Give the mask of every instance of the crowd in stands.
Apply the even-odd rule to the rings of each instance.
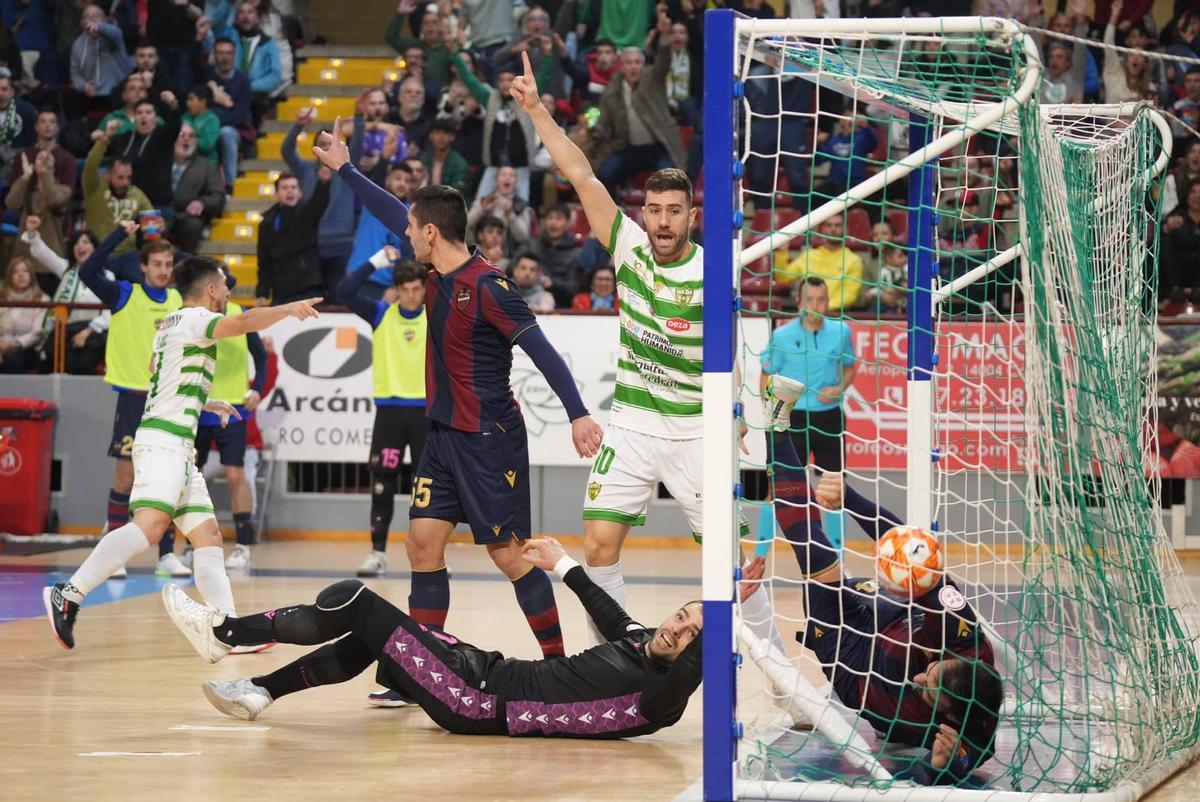
[[[704,10],[726,5],[756,18],[994,14],[1086,40],[1200,60],[1200,14],[1178,0],[1168,25],[1155,26],[1151,0],[928,0],[525,0],[401,0],[389,19],[375,21],[404,65],[378,85],[363,88],[343,129],[356,167],[401,199],[427,184],[449,184],[469,201],[469,243],[506,271],[538,312],[614,310],[616,275],[605,247],[609,232],[591,232],[571,192],[508,91],[527,53],[547,109],[586,153],[598,175],[635,219],[640,219],[641,183],[654,168],[686,168],[703,203],[701,168]],[[0,3],[0,174],[4,181],[4,300],[97,301],[74,271],[125,220],[139,221],[142,230],[118,245],[106,267],[112,276],[140,282],[136,249],[155,236],[167,237],[181,253],[202,252],[209,227],[225,210],[242,160],[253,157],[262,126],[293,83],[301,27],[281,0],[5,0]],[[1159,295],[1169,312],[1200,298],[1200,63],[1147,58],[1047,35],[1040,40],[1047,69],[1040,96],[1044,103],[1149,101],[1172,113],[1177,145],[1164,191]],[[333,300],[338,282],[382,252],[411,260],[411,245],[360,207],[344,181],[317,166],[298,138],[315,123],[312,108],[298,113],[281,147],[287,167],[275,182],[275,198],[258,227],[258,304],[281,303],[318,293]],[[904,153],[907,146],[884,118],[847,117],[804,81],[779,81],[758,93],[747,83],[750,136],[801,144],[775,158],[748,158],[744,183],[756,231],[781,225],[773,195],[787,186],[798,199],[784,212],[793,216],[875,173],[883,155]],[[744,291],[777,294],[814,272],[829,283],[830,313],[857,310],[900,314],[906,306],[905,220],[889,213],[882,197],[831,221],[771,263]],[[956,192],[938,230],[943,246],[971,251],[996,250],[1015,242],[1015,162],[992,154],[978,153],[977,171],[995,178],[992,188]],[[0,306],[0,372],[44,369],[53,327],[44,309]],[[69,370],[94,373],[101,359],[108,312],[76,309],[67,324]],[[389,297],[392,266],[376,267],[365,286],[377,298]],[[1015,310],[1019,301],[1009,292],[996,305]]]

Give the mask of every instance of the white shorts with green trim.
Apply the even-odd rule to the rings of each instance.
[[[141,508],[153,508],[169,514],[179,531],[185,535],[215,515],[211,499],[202,473],[195,465],[194,448],[169,447],[141,442],[140,433],[132,448],[134,482],[130,495],[129,508],[131,514]]]
[[[702,528],[703,439],[675,440],[651,436],[609,424],[606,428],[600,452],[593,463],[586,487],[583,512],[583,520],[607,520],[635,526],[644,524],[648,505],[656,490],[658,483],[662,482],[683,513],[695,539],[699,542]],[[744,520],[739,527],[744,535],[748,528]]]

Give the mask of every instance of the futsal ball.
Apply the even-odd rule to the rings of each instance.
[[[898,526],[887,531],[878,541],[876,557],[876,571],[880,585],[891,592],[906,596],[919,597],[937,585],[941,579],[945,568],[944,551],[936,538],[930,531],[914,526]]]

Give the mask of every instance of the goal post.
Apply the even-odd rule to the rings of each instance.
[[[717,9],[705,17],[704,165],[705,177],[704,510],[704,798],[736,798],[1014,802],[1033,799],[1131,802],[1195,757],[1200,727],[1200,661],[1197,657],[1197,610],[1157,514],[1153,373],[1159,189],[1172,142],[1164,118],[1143,105],[1038,106],[1042,69],[1037,42],[1012,21],[984,18],[869,20],[752,20]],[[811,269],[830,286],[831,317],[852,326],[862,375],[846,395],[846,481],[911,523],[935,530],[948,556],[948,573],[962,589],[992,642],[1006,691],[992,760],[960,786],[918,786],[909,778],[922,756],[886,740],[832,694],[813,655],[794,642],[783,655],[739,626],[738,569],[737,506],[773,504],[742,485],[742,471],[769,469],[757,380],[774,323],[797,318],[795,287]],[[781,631],[805,630],[804,586],[785,536],[759,532],[769,542],[767,591]],[[860,575],[870,573],[874,545],[846,529],[845,564]],[[816,723],[809,733],[778,726],[779,711]],[[749,422],[752,456],[738,457],[738,420]],[[831,532],[848,517],[821,512]]]

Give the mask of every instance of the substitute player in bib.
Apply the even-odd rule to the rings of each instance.
[[[117,401],[108,454],[116,460],[107,506],[105,531],[113,531],[129,521],[129,495],[134,479],[131,452],[135,434],[143,413],[149,386],[151,353],[157,325],[171,312],[179,308],[182,302],[178,292],[171,286],[175,257],[174,246],[162,239],[150,240],[140,248],[140,267],[145,279],[139,283],[106,278],[103,269],[113,252],[139,229],[135,221],[121,221],[112,232],[80,266],[79,277],[112,311],[105,357],[106,370],[104,379],[116,392]],[[160,557],[155,571],[161,575],[188,576],[192,572],[173,554],[174,536],[170,533],[160,541]],[[124,576],[125,569],[122,564],[117,575]]]
[[[197,590],[217,610],[233,611],[235,605],[225,568],[220,533],[204,479],[195,462],[195,436],[201,412],[205,409],[219,413],[224,420],[236,413],[230,404],[208,400],[216,362],[218,341],[261,330],[291,315],[302,320],[318,316],[312,306],[321,299],[311,299],[276,307],[254,309],[233,317],[219,314],[229,299],[225,273],[218,263],[194,256],[176,268],[175,279],[184,306],[163,318],[153,345],[153,369],[146,406],[132,448],[134,478],[130,500],[131,522],[107,533],[68,581],[43,589],[44,604],[55,635],[64,648],[74,648],[74,626],[82,599],[133,556],[159,540],[172,520],[194,546],[193,569]]]
[[[388,568],[386,550],[389,530],[394,512],[394,501],[406,449],[411,449],[411,461],[414,471],[419,464],[429,427],[425,409],[425,366],[427,335],[427,319],[424,307],[427,269],[412,261],[398,262],[401,253],[389,245],[380,250],[339,283],[336,292],[338,300],[372,325],[372,360],[375,413],[369,461],[372,478],[372,493],[370,513],[371,550],[356,572],[361,578],[386,575]],[[375,300],[364,290],[376,270],[393,266],[392,275],[395,303]]]
[[[588,414],[567,365],[550,344],[514,284],[492,264],[466,247],[467,208],[461,193],[447,186],[428,186],[413,193],[411,208],[361,174],[351,163],[345,143],[323,131],[312,149],[320,161],[345,179],[370,212],[391,231],[408,235],[417,261],[433,266],[425,285],[429,340],[426,359],[426,409],[432,424],[412,488],[407,550],[413,573],[409,605],[411,617],[428,626],[442,629],[449,609],[449,579],[445,562],[445,547],[458,521],[469,523],[475,542],[486,547],[494,563],[511,581],[519,603],[545,655],[563,655],[564,649],[552,585],[544,571],[522,559],[520,543],[531,536],[527,432],[511,388],[512,347],[518,343],[540,370],[568,413],[574,445],[579,456],[595,456],[604,433]]]
[[[854,578],[844,575],[840,550],[832,545],[822,527],[818,506],[831,510],[843,509],[873,541],[901,523],[897,516],[854,490],[837,474],[825,473],[814,495],[810,490],[805,464],[788,433],[791,408],[801,393],[792,387],[767,387],[780,408],[769,411],[775,508],[778,521],[807,581],[803,586],[807,621],[797,639],[814,652],[840,701],[865,719],[884,741],[930,750],[905,773],[909,778],[925,784],[959,783],[992,756],[1003,690],[992,647],[972,607],[951,579],[945,577],[921,596],[909,599],[881,591],[873,578]],[[769,383],[789,381],[773,375]]]
[[[702,532],[702,345],[703,249],[689,239],[698,211],[692,205],[692,185],[686,174],[677,168],[658,170],[645,182],[644,229],[622,212],[593,172],[584,154],[562,131],[542,104],[527,56],[524,75],[514,79],[511,92],[529,116],[556,165],[576,190],[592,230],[614,257],[619,300],[620,338],[617,381],[607,432],[587,483],[583,509],[586,569],[591,579],[623,605],[626,599],[619,555],[631,526],[644,523],[648,504],[661,481],[681,508],[696,539]],[[767,594],[754,594],[746,612],[747,620],[775,642]],[[600,633],[592,622],[588,627],[594,644],[599,641]]]

